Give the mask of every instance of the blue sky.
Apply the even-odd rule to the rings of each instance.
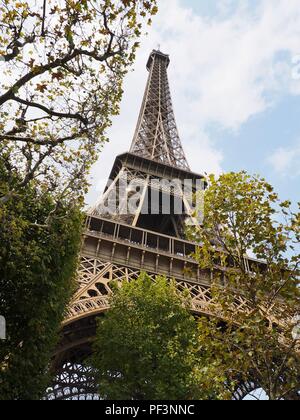
[[[220,2],[212,0],[184,0],[182,3],[186,6],[192,8],[194,12],[198,14],[203,16],[214,17],[219,13],[220,9]],[[235,3],[238,3],[235,1],[229,1],[231,2],[227,2],[229,7],[229,9],[235,7]],[[252,0],[255,1],[257,0]]]
[[[160,10],[142,43],[134,70],[126,77],[120,117],[115,118],[109,136],[111,141],[105,148],[92,172],[92,187],[87,201],[92,204],[100,195],[116,155],[129,149],[135,127],[147,77],[145,66],[149,52],[159,44],[163,52],[170,54],[171,61],[169,75],[176,117],[183,144],[193,170],[200,173],[221,172],[244,170],[260,174],[273,184],[283,199],[292,199],[296,204],[299,200],[300,162],[300,79],[297,64],[300,60],[300,13],[299,0],[159,0]]]
[[[214,18],[223,12],[223,15],[229,15],[241,4],[239,3],[243,3],[243,7],[247,7],[253,11],[254,11],[260,3],[260,0],[244,0],[241,2],[238,0],[225,0],[221,1],[213,0],[182,0],[182,4],[187,7],[191,7],[195,13],[200,15]]]
[[[300,103],[300,97],[292,95],[283,91],[273,106],[263,112],[259,113],[241,126],[237,133],[215,127],[209,129],[210,135],[216,139],[217,144],[224,156],[222,167],[224,171],[232,171],[246,170],[252,173],[257,173],[267,178],[276,188],[283,198],[292,199],[296,204],[300,199],[299,194],[300,172],[300,154],[282,170],[274,168],[268,158],[274,156],[274,149],[280,154],[287,150],[300,149]],[[227,16],[234,12],[239,5],[240,1],[230,0],[226,3],[212,0],[183,0],[182,4],[192,8],[195,14],[213,19],[220,15],[220,4],[227,4]],[[249,4],[249,13],[257,13],[257,8],[262,7],[263,1],[253,0]],[[288,63],[293,61],[289,51],[281,52],[277,55],[277,59],[281,58]],[[270,0],[274,4],[276,8],[276,1]],[[299,55],[300,53],[300,39],[299,41]]]

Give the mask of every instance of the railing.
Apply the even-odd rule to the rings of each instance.
[[[177,257],[180,257],[186,259],[191,259],[196,250],[196,245],[194,243],[147,230],[129,226],[121,223],[104,219],[93,216],[92,217],[88,217],[86,226],[87,230],[87,234],[98,236],[104,236],[109,237],[115,241],[119,241],[136,246],[139,246],[143,248],[155,250],[158,253],[167,253]]]
[[[89,235],[101,238],[106,237],[114,241],[147,250],[155,251],[158,254],[168,254],[168,256],[187,261],[197,264],[193,257],[199,244],[181,239],[172,237],[166,235],[120,223],[120,222],[110,220],[95,216],[88,216],[86,223],[87,235]],[[245,270],[251,273],[254,266],[254,273],[257,272],[258,265],[262,271],[267,268],[266,263],[245,256],[244,263]],[[221,261],[215,260],[215,267],[221,271],[225,272],[230,268],[235,268],[235,263],[228,260],[224,267]]]

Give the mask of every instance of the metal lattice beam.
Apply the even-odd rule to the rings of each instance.
[[[79,288],[69,305],[63,325],[71,324],[79,320],[89,316],[95,316],[107,311],[110,307],[109,298],[112,292],[110,284],[117,282],[120,286],[124,282],[130,282],[137,279],[141,273],[141,270],[134,269],[111,263],[106,263],[98,258],[88,257],[83,256],[79,270]],[[198,315],[203,315],[214,316],[219,315],[222,320],[223,314],[218,312],[218,308],[211,294],[211,288],[209,285],[193,283],[189,281],[180,280],[176,279],[176,284],[179,291],[189,291],[191,298],[191,311]],[[252,312],[246,300],[238,295],[234,305],[235,309],[235,313],[244,312]],[[155,280],[157,273],[148,272],[150,277]],[[203,283],[210,280],[203,277]]]
[[[138,122],[135,134],[131,148],[131,153],[172,166],[188,170],[189,168],[180,140],[174,114],[168,80],[167,69],[170,61],[169,56],[164,54],[159,51],[153,51],[148,62],[149,77]]]
[[[58,373],[53,382],[52,387],[48,388],[46,393],[45,400],[100,400],[92,369],[79,364],[66,363]]]

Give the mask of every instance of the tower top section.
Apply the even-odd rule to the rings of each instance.
[[[146,68],[149,72],[151,69],[152,64],[155,59],[158,58],[165,61],[166,63],[166,68],[168,68],[170,63],[170,59],[169,55],[163,53],[159,50],[153,50],[149,57]]]
[[[169,56],[158,50],[153,50],[147,62],[147,68],[149,72],[149,76],[140,113],[137,126],[131,147],[130,152],[136,155],[171,166],[186,170],[190,169],[183,150],[180,139],[175,119],[169,85],[167,72],[170,62]]]

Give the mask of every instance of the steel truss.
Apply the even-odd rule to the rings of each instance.
[[[184,153],[179,136],[174,115],[167,73],[167,69],[170,61],[168,56],[158,51],[153,51],[148,62],[149,77],[133,142],[130,151],[135,154],[169,165],[189,170],[189,166]]]

